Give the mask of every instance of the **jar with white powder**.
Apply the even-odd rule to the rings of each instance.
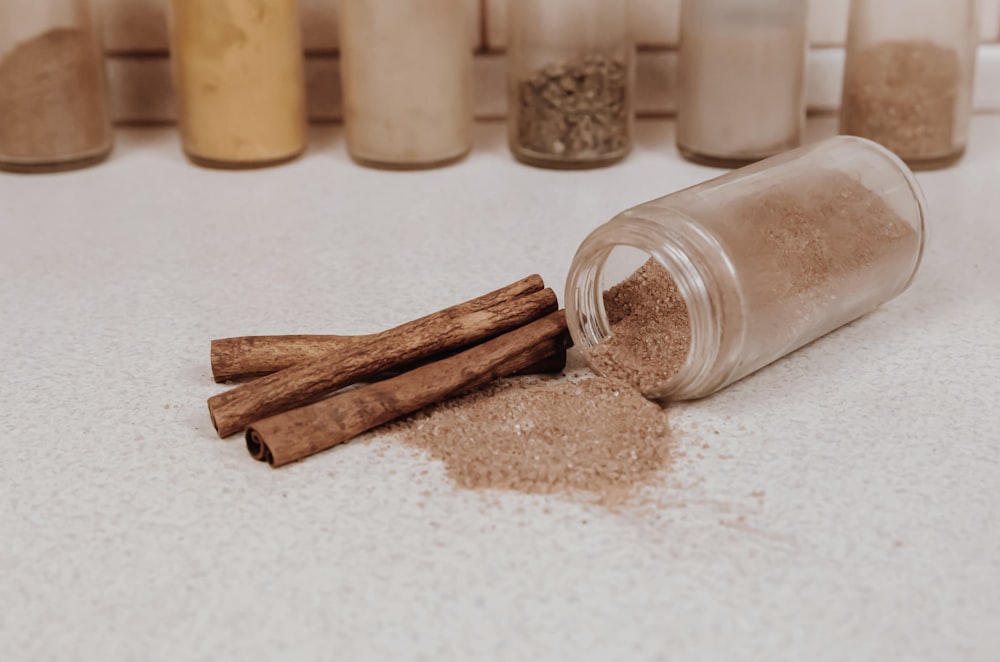
[[[677,102],[676,142],[681,154],[693,161],[725,167],[736,167],[797,147],[801,142],[805,121],[805,61],[807,49],[806,27],[809,0],[685,0],[682,5]]]
[[[841,136],[793,150],[622,212],[585,239],[572,262],[565,294],[567,323],[576,346],[582,348],[591,367],[599,374],[626,379],[651,398],[665,400],[693,399],[709,395],[889,301],[908,288],[921,261],[925,232],[925,202],[914,176],[897,156],[874,142],[855,137]]]
[[[877,141],[892,150],[914,168],[931,168],[946,165],[960,158],[966,148],[972,104],[973,81],[978,31],[976,0],[853,0],[851,5],[840,118],[840,132]]]
[[[340,0],[340,42],[343,107],[347,146],[352,157],[360,163],[382,167],[428,167],[445,164],[463,157],[471,149],[473,116],[472,66],[473,62],[472,25],[465,0]]]
[[[518,160],[536,166],[559,168],[582,168],[610,165],[628,155],[632,145],[634,57],[628,26],[628,0],[509,0],[507,57],[508,61],[508,133],[510,150]]]

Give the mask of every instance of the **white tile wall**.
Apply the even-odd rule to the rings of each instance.
[[[173,98],[167,58],[166,7],[168,0],[100,0],[106,46],[111,53],[109,65],[116,119],[127,121],[171,121],[173,117]],[[631,0],[634,36],[640,47],[637,88],[637,110],[644,115],[659,115],[673,113],[678,26],[680,0]],[[813,48],[810,53],[807,99],[811,111],[834,111],[839,104],[840,88],[849,0],[811,0],[810,32]],[[307,65],[311,117],[322,120],[340,118],[339,77],[336,56],[337,41],[336,0],[300,0],[305,45],[310,54]],[[466,0],[470,9],[470,35],[479,52],[476,59],[477,117],[502,118],[506,109],[503,48],[506,38],[506,0]],[[981,35],[985,44],[980,48],[976,88],[976,110],[1000,112],[1000,0],[976,0],[980,3]]]

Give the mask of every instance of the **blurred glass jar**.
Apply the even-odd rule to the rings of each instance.
[[[283,162],[298,156],[306,146],[306,117],[304,65],[297,0],[171,0],[170,42],[173,73],[178,103],[178,117],[184,150],[195,163],[214,167],[256,167]]]
[[[95,10],[90,0],[34,0],[30,2],[0,1],[0,168],[22,171],[47,171],[80,167],[100,161],[110,153],[113,144],[103,52]]]
[[[352,157],[360,163],[382,167],[432,167],[459,160],[471,150],[473,123],[473,48],[466,0],[340,0],[340,42],[343,103],[347,147]]]
[[[583,168],[609,165],[623,159],[631,151],[633,136],[634,50],[629,34],[628,0],[509,0],[507,44],[508,72],[508,134],[510,150],[519,161],[536,166],[559,168]]]
[[[705,397],[893,299],[909,286],[921,261],[925,232],[925,201],[914,176],[897,156],[872,141],[839,135],[816,144],[793,150],[625,211],[591,233],[576,252],[568,277],[564,299],[570,333],[596,373],[628,379],[651,399],[680,400]]]
[[[726,167],[737,167],[796,147],[801,143],[805,122],[805,79],[807,44],[808,0],[685,0],[682,5],[676,138],[679,151],[689,160]]]
[[[972,104],[973,81],[978,34],[976,0],[852,0],[851,5],[840,117],[840,132],[872,139],[892,150],[914,168],[931,168],[946,165],[960,158],[966,148]]]

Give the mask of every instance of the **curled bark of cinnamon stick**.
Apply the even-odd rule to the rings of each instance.
[[[315,359],[334,351],[344,351],[355,343],[381,334],[363,335],[298,335],[276,336],[246,336],[213,340],[211,344],[211,365],[215,382],[238,381],[270,374],[302,362]],[[540,275],[534,274],[494,291],[460,305],[467,312],[487,309],[505,301],[537,292],[545,287]],[[381,333],[392,333],[392,329]]]
[[[225,437],[245,429],[255,421],[314,401],[343,387],[420,360],[469,346],[523,325],[557,309],[556,295],[550,288],[505,301],[484,309],[475,305],[471,311],[463,304],[441,311],[355,343],[346,350],[301,363],[214,396],[208,400],[210,415],[219,435]]]
[[[501,377],[508,376],[554,353],[565,350],[568,343],[564,311],[561,310],[450,357],[423,366],[393,378],[348,391],[316,403],[257,421],[246,432],[247,449],[253,457],[277,467],[296,461],[345,442],[370,429]]]
[[[212,340],[212,354],[213,378],[220,383],[249,380],[267,375],[302,362],[316,359],[334,352],[345,351],[359,340],[372,337],[369,335],[343,336],[334,335],[280,335],[276,336],[249,336]],[[549,357],[523,370],[523,374],[551,373],[561,371],[565,366],[565,355]],[[408,369],[402,366],[399,370],[376,376],[377,380],[392,377]],[[434,360],[446,357],[441,355],[428,360]],[[409,369],[419,366],[413,365]]]

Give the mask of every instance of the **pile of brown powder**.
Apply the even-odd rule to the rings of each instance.
[[[0,159],[29,164],[34,161],[59,160],[98,155],[111,139],[104,85],[102,56],[82,29],[58,28],[19,44],[0,61]]]
[[[665,382],[679,370],[688,355],[691,337],[688,309],[675,284],[666,269],[651,257],[645,264],[627,278],[604,293],[604,304],[613,335],[589,351],[588,358],[592,367],[601,374],[611,375],[624,380],[646,392]]]
[[[431,407],[390,427],[404,442],[443,462],[448,475],[461,487],[475,489],[500,489],[539,494],[559,493],[572,496],[585,496],[608,506],[629,500],[637,487],[653,482],[669,464],[673,438],[666,410],[644,398],[625,382],[607,378],[538,381],[528,377],[494,383],[463,397]]]
[[[956,106],[960,92],[960,65],[957,51],[925,41],[884,42],[860,52],[851,61],[845,74],[841,127],[842,132],[875,140],[905,159],[937,158],[952,153]]]

